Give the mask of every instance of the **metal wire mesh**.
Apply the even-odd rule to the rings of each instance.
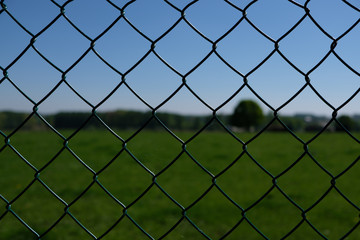
[[[43,239],[61,223],[65,217],[69,217],[78,225],[79,231],[84,231],[91,239],[102,239],[107,237],[110,233],[127,219],[137,228],[141,231],[144,238],[156,238],[135,220],[128,211],[136,206],[152,189],[158,189],[179,211],[179,216],[176,222],[161,235],[159,239],[167,238],[183,222],[187,222],[206,239],[212,238],[194,222],[188,213],[214,189],[218,189],[228,202],[238,210],[238,221],[227,229],[226,233],[222,235],[221,240],[231,236],[233,232],[247,222],[260,238],[270,238],[251,219],[247,217],[247,213],[258,206],[260,202],[272,192],[278,190],[289,205],[294,206],[298,211],[300,219],[298,223],[286,232],[282,238],[291,237],[301,226],[308,225],[318,237],[326,239],[325,234],[314,225],[307,215],[320,204],[333,191],[337,192],[356,212],[360,211],[359,206],[343,193],[335,182],[357,164],[359,156],[346,168],[336,175],[327,170],[309,151],[309,145],[321,136],[331,124],[336,123],[359,145],[359,140],[350,132],[342,126],[337,117],[338,112],[358,95],[360,89],[354,89],[353,93],[344,103],[337,107],[328,102],[311,82],[310,74],[316,71],[330,56],[334,56],[350,71],[360,77],[359,73],[337,54],[336,50],[338,43],[358,25],[360,18],[355,22],[341,35],[335,38],[325,30],[313,17],[308,6],[312,1],[308,0],[303,4],[291,0],[287,1],[295,7],[303,10],[303,16],[285,33],[276,40],[266,34],[247,17],[247,13],[258,0],[251,1],[243,9],[228,0],[223,2],[239,12],[239,19],[232,27],[216,40],[212,40],[193,25],[186,17],[186,12],[196,5],[198,1],[189,2],[184,8],[179,8],[170,1],[164,0],[164,4],[178,12],[178,19],[172,26],[155,39],[148,36],[134,25],[126,16],[125,12],[136,0],[126,2],[122,7],[109,0],[105,0],[108,5],[120,13],[118,17],[96,37],[92,38],[84,32],[67,17],[66,10],[75,1],[69,0],[62,4],[52,0],[51,3],[59,9],[59,13],[38,32],[32,32],[23,26],[22,20],[14,17],[11,10],[5,4],[10,1],[0,0],[0,15],[9,16],[31,39],[30,43],[6,66],[0,66],[3,76],[0,81],[0,86],[6,82],[11,84],[32,106],[32,111],[21,124],[9,133],[0,132],[5,142],[0,149],[0,161],[7,161],[1,158],[1,153],[9,149],[19,157],[28,168],[32,169],[34,176],[31,182],[16,196],[10,199],[0,195],[1,202],[6,208],[0,210],[0,226],[4,223],[6,215],[13,215],[22,226],[31,232],[31,236],[35,239]],[[278,55],[288,63],[288,67],[293,69],[303,77],[303,84],[295,94],[276,108],[271,105],[254,89],[248,78],[262,67],[273,55]],[[302,154],[286,169],[275,175],[266,169],[252,154],[247,146],[257,140],[274,122],[279,122],[282,126],[303,148]],[[273,45],[272,51],[252,69],[246,73],[242,73],[228,62],[217,50],[217,45],[236,29],[245,21],[265,39]],[[241,139],[221,121],[217,113],[233,99],[241,94],[246,88],[273,113],[272,119],[259,131],[246,142]],[[243,80],[241,86],[219,106],[215,108],[211,107],[188,83],[188,76],[197,71],[211,56],[216,57]],[[311,90],[332,112],[332,117],[320,131],[308,141],[304,141],[288,128],[281,118],[278,113],[301,94],[304,90]],[[155,55],[162,63],[166,67],[182,79],[176,90],[157,106],[153,106],[144,99],[126,80],[127,75],[136,70],[140,63],[151,55]],[[111,129],[96,111],[114,94],[121,88],[126,88],[150,110],[151,114],[147,121],[129,137],[124,139]],[[178,94],[180,90],[185,90],[192,95],[212,112],[212,117],[193,135],[185,141],[179,137],[170,129],[166,126],[158,116],[158,111],[169,101]],[[121,72],[96,50],[96,45],[120,20],[136,31],[139,36],[148,42],[149,48],[145,55],[125,72]],[[181,23],[186,24],[212,47],[205,57],[188,71],[183,73],[168,63],[157,51],[157,45]],[[188,151],[187,145],[196,139],[214,122],[220,125],[240,146],[239,155],[221,171],[215,174],[210,171]],[[91,52],[119,76],[119,83],[98,104],[93,105],[84,97],[66,79],[67,75]],[[257,166],[259,171],[269,176],[271,186],[247,208],[243,207],[229,196],[225,190],[217,183],[217,179],[226,173],[238,162],[247,155]],[[294,168],[304,157],[309,157],[330,179],[330,185],[322,195],[308,207],[304,209],[285,192],[278,184],[278,179]],[[69,137],[65,137],[46,120],[43,115],[38,112],[38,108],[52,96],[60,86],[65,86],[73,92],[80,99],[92,109],[91,114]],[[36,42],[39,37],[54,26],[59,19],[65,20],[88,42],[89,46],[77,60],[73,62],[66,68],[61,68],[47,58],[41,51],[36,48]],[[127,144],[137,137],[152,120],[158,122],[167,133],[177,142],[181,149],[173,159],[157,173],[152,172],[141,159],[128,148]],[[104,172],[121,154],[129,155],[134,162],[143,168],[152,179],[151,184],[130,203],[125,204],[103,185],[99,178]],[[309,20],[331,43],[327,52],[309,71],[304,72],[295,65],[281,50],[282,43],[304,20]],[[61,139],[63,146],[45,165],[40,168],[35,167],[10,141],[34,115],[38,117],[43,123]],[[33,101],[13,80],[10,72],[12,68],[31,48],[43,59],[42,60],[61,75],[61,80],[40,101]],[[115,157],[99,170],[95,170],[88,166],[84,160],[77,156],[76,151],[70,145],[73,139],[80,134],[86,125],[95,117],[121,144]],[[200,194],[198,198],[187,205],[182,205],[164,189],[157,179],[176,165],[180,158],[185,155],[189,157],[209,178],[207,189]],[[63,152],[68,152],[92,175],[92,179],[84,189],[74,198],[70,201],[66,201],[42,179],[42,175]],[[123,210],[117,213],[118,220],[114,221],[106,231],[99,235],[95,235],[80,221],[72,210],[73,206],[78,203],[89,190],[97,184],[107,196]],[[62,214],[49,228],[41,230],[35,229],[19,214],[12,207],[20,198],[34,187],[36,183],[40,183],[64,208]],[[347,231],[341,238],[347,238],[359,226],[360,220],[356,219],[352,228]],[[348,7],[359,14],[360,9],[345,0],[341,1]]]

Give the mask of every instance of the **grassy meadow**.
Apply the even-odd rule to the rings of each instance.
[[[323,171],[304,150],[303,144],[288,133],[264,133],[247,145],[247,154],[242,154],[243,146],[226,132],[204,132],[188,142],[184,153],[181,143],[165,131],[142,131],[126,143],[126,150],[122,150],[124,144],[106,130],[82,130],[71,139],[66,146],[86,164],[87,168],[64,146],[63,140],[51,131],[20,131],[10,138],[10,144],[41,173],[37,177],[50,188],[63,202],[54,197],[39,181],[35,181],[21,196],[17,197],[34,179],[36,171],[30,167],[7,145],[0,153],[0,193],[3,199],[0,203],[0,240],[27,240],[39,239],[16,218],[14,213],[40,235],[42,240],[94,239],[100,237],[120,219],[119,223],[101,239],[135,239],[160,238],[170,229],[176,225],[173,231],[166,235],[165,239],[206,239],[194,226],[201,230],[208,238],[218,239],[224,236],[228,239],[263,239],[254,226],[268,239],[281,239],[303,220],[300,208],[306,211],[306,219],[287,239],[322,239],[320,234],[329,239],[339,239],[359,222],[359,211],[347,201],[333,188],[317,205],[313,206],[331,186],[331,174],[336,177],[360,156],[360,145],[344,133],[324,133],[308,145],[308,151],[329,173]],[[356,205],[360,207],[360,162],[335,180],[337,189]],[[278,189],[273,187],[273,177],[277,176],[277,186],[299,206],[292,204]],[[153,176],[149,171],[156,175],[156,183],[177,202],[179,206],[170,200],[153,182]],[[194,133],[188,132],[175,132],[184,141],[188,141]],[[118,135],[126,140],[132,135],[134,131],[117,131]],[[300,133],[299,137],[305,142],[311,139],[316,133]],[[254,136],[251,132],[236,135],[245,142]],[[360,239],[360,229],[356,228],[350,235],[348,239]],[[6,200],[11,202],[11,212],[6,212]],[[119,202],[110,197],[98,183],[110,192]],[[66,137],[71,135],[72,131],[59,131]],[[93,182],[94,175],[91,171],[98,172],[97,182]],[[139,200],[138,198],[149,186],[153,186]],[[162,171],[174,158],[178,159],[169,167]],[[149,236],[136,228],[135,221]],[[289,170],[285,170],[300,158],[299,162]],[[205,197],[195,201],[211,187]],[[47,230],[61,218],[59,222],[48,233]],[[204,171],[193,159],[197,160],[208,172]],[[239,207],[232,203],[223,193],[227,194]],[[217,176],[215,187],[211,174]],[[148,170],[142,167],[133,157],[140,161]],[[267,172],[254,162],[251,155]],[[81,228],[80,224],[87,228],[90,234]],[[231,168],[226,167],[238,158]],[[66,202],[69,206],[64,216]],[[244,219],[240,207],[245,210]],[[271,188],[270,193],[260,199]],[[87,192],[82,192],[91,184]],[[184,216],[182,207],[187,210]],[[125,216],[123,206],[127,207]],[[236,229],[228,233],[237,224]],[[51,163],[46,164],[57,155]],[[105,167],[112,160],[111,164]]]

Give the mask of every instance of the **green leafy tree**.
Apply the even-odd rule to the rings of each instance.
[[[244,128],[247,130],[251,130],[251,127],[255,127],[259,125],[262,121],[264,119],[264,115],[262,110],[258,104],[255,101],[251,100],[243,100],[239,102],[239,103],[235,108],[233,113],[230,118],[230,123],[234,126]]]

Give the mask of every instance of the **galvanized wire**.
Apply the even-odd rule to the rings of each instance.
[[[258,0],[252,1],[242,8],[227,0],[223,1],[239,13],[239,19],[232,27],[216,40],[212,40],[198,29],[186,16],[186,12],[194,6],[200,0],[194,0],[181,9],[169,1],[163,1],[178,13],[178,18],[172,26],[155,39],[148,36],[134,25],[126,16],[125,10],[137,0],[128,1],[125,5],[120,6],[110,0],[106,0],[107,4],[119,12],[119,16],[106,28],[94,38],[90,37],[67,17],[66,8],[76,1],[68,0],[62,5],[54,0],[50,2],[59,9],[59,13],[38,32],[32,32],[22,24],[22,19],[15,18],[12,14],[12,9],[8,9],[6,5],[9,0],[0,0],[0,15],[8,15],[31,39],[30,43],[6,66],[0,66],[3,75],[0,80],[0,86],[5,82],[9,83],[32,104],[32,111],[24,121],[9,133],[0,132],[5,144],[1,145],[0,154],[6,149],[11,149],[27,166],[33,170],[34,178],[15,198],[8,199],[3,196],[0,188],[0,199],[6,205],[5,209],[0,210],[0,226],[5,216],[9,214],[13,216],[38,239],[45,237],[67,216],[71,217],[79,227],[79,231],[84,230],[92,239],[101,239],[105,237],[127,217],[143,234],[144,238],[155,238],[131,217],[128,211],[134,206],[152,189],[157,188],[177,207],[181,213],[178,220],[171,228],[167,229],[159,239],[165,238],[184,221],[188,221],[205,239],[210,239],[209,235],[200,228],[188,215],[192,208],[198,204],[211,190],[216,188],[227,200],[239,210],[238,222],[227,231],[220,239],[226,239],[242,223],[247,222],[258,234],[260,238],[269,239],[247,216],[247,212],[253,209],[276,188],[289,203],[299,210],[301,220],[281,238],[287,238],[302,225],[308,225],[321,238],[327,239],[325,235],[308,219],[307,214],[325,199],[331,191],[335,190],[359,213],[360,207],[346,196],[336,184],[336,180],[352,168],[358,162],[360,155],[345,169],[336,175],[327,170],[309,151],[309,145],[319,137],[331,124],[335,123],[341,127],[356,143],[360,143],[358,139],[340,123],[337,117],[339,111],[358,95],[360,88],[354,89],[354,93],[342,104],[337,107],[333,106],[318,90],[311,82],[310,74],[315,71],[331,56],[336,57],[346,68],[359,77],[360,73],[349,65],[336,51],[337,44],[359,24],[360,18],[356,21],[342,34],[336,38],[326,31],[313,17],[308,6],[311,0],[307,0],[304,4],[289,0],[294,6],[303,10],[303,16],[285,33],[276,40],[266,34],[247,17],[247,13]],[[274,54],[278,54],[288,65],[302,76],[304,80],[303,84],[292,97],[276,108],[270,104],[256,91],[248,80],[251,75],[262,67]],[[270,127],[276,121],[303,146],[303,152],[296,161],[277,175],[272,174],[254,157],[247,147]],[[243,22],[247,23],[265,39],[273,44],[273,50],[252,69],[248,73],[243,73],[226,60],[217,50],[217,45],[222,41]],[[218,107],[214,108],[207,103],[188,83],[188,76],[198,70],[211,56],[215,56],[233,72],[243,79],[242,85]],[[311,90],[325,104],[332,110],[332,116],[323,128],[310,140],[304,141],[293,132],[282,120],[279,116],[279,112],[306,90]],[[248,90],[273,113],[273,118],[249,140],[243,141],[219,118],[218,113],[223,107],[236,97],[240,95],[244,89]],[[217,179],[229,170],[244,156],[248,156],[258,167],[263,172],[272,179],[272,186],[249,206],[245,208],[230,197],[217,183]],[[126,77],[138,67],[150,54],[154,55],[170,70],[182,79],[175,91],[158,105],[154,107],[127,83]],[[180,138],[162,122],[156,113],[168,102],[181,91],[185,90],[192,94],[196,99],[212,112],[212,116],[205,125],[186,141]],[[227,167],[217,174],[212,173],[195,158],[187,148],[189,144],[208,128],[214,122],[218,124],[235,140],[243,147],[239,154]],[[332,179],[328,189],[309,208],[303,208],[288,195],[277,183],[278,179],[299,163],[304,157],[310,157],[315,164]],[[124,139],[109,127],[96,111],[112,96],[121,88],[126,88],[151,111],[151,115],[147,121],[128,138]],[[96,43],[111,29],[120,21],[123,21],[139,34],[138,35],[149,43],[149,49],[134,65],[124,72],[120,71],[96,50]],[[182,73],[166,61],[157,51],[157,44],[170,33],[181,23],[185,23],[199,36],[212,47],[203,59],[186,73]],[[141,132],[152,121],[157,121],[167,133],[175,139],[182,149],[172,161],[157,173],[152,172],[126,145]],[[133,201],[129,204],[124,204],[111,193],[97,178],[122,154],[127,154],[152,177],[152,183]],[[122,146],[116,156],[101,169],[96,171],[86,164],[69,145],[73,138],[79,134],[93,117],[97,119],[107,130],[121,142]],[[98,104],[94,105],[78,92],[66,78],[67,76],[91,51],[110,69],[119,75],[120,80],[115,88],[106,95]],[[65,137],[46,120],[38,111],[39,106],[48,100],[59,87],[64,85],[74,93],[80,99],[91,108],[91,115],[69,137]],[[182,205],[165,190],[156,179],[164,173],[174,165],[182,155],[188,156],[197,166],[211,178],[209,186],[197,199],[187,206]],[[47,30],[53,27],[61,18],[65,20],[88,41],[89,46],[77,60],[73,62],[66,68],[61,68],[47,58],[36,46],[36,40]],[[295,65],[281,50],[282,41],[287,38],[304,20],[310,20],[315,27],[326,37],[331,41],[328,52],[309,71],[305,72]],[[38,117],[43,123],[61,139],[63,146],[43,167],[37,168],[16,149],[10,141],[34,115]],[[70,203],[63,199],[41,179],[41,175],[62,152],[67,152],[80,162],[87,171],[92,174],[93,178],[86,188],[75,198]],[[34,101],[16,83],[9,72],[12,68],[30,49],[34,50],[47,64],[61,74],[61,79],[40,101]],[[118,214],[118,220],[114,222],[110,228],[101,235],[97,236],[84,226],[70,208],[81,199],[93,185],[98,185],[109,197],[124,210]],[[63,214],[47,230],[40,232],[33,228],[12,208],[13,204],[36,183],[40,184],[62,204],[64,208]],[[344,234],[342,238],[349,236],[360,224],[359,219],[350,230]],[[341,1],[354,11],[360,13],[360,9],[345,0]]]

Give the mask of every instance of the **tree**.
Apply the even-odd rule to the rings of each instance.
[[[263,120],[264,116],[262,109],[260,107],[255,101],[251,100],[242,100],[235,108],[233,113],[230,118],[230,122],[233,126],[245,128],[246,130],[250,130],[251,126],[252,127],[258,126],[261,122]]]
[[[354,121],[351,117],[346,115],[343,115],[337,118],[338,120],[346,130],[350,131],[353,130],[354,126],[355,126],[355,122]],[[339,125],[337,124],[335,127],[336,131],[343,131],[343,128]]]

